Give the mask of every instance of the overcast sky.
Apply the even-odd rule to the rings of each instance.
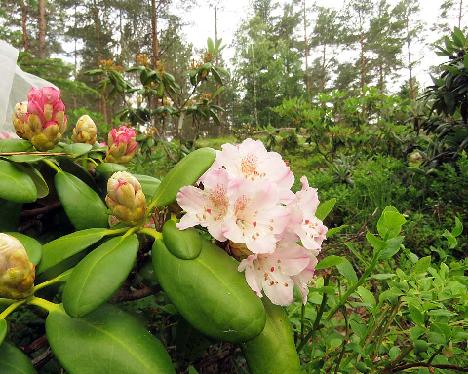
[[[235,32],[239,26],[242,20],[252,15],[252,11],[249,0],[212,0],[208,2],[199,1],[199,5],[190,10],[183,18],[189,24],[184,28],[186,39],[190,42],[197,48],[203,48],[206,44],[207,37],[214,37],[214,8],[210,4],[218,4],[217,18],[218,30],[218,35],[228,47],[224,50],[224,59],[229,61],[233,55],[233,48],[231,47]],[[431,49],[424,45],[420,45],[415,47],[417,49],[415,55],[422,57],[420,64],[416,69],[416,77],[422,84],[426,84],[431,81],[427,70],[431,66],[439,64],[442,60]],[[421,19],[427,20],[431,23],[435,22],[439,14],[439,8],[442,0],[420,0],[421,6]],[[309,9],[314,3],[324,6],[340,8],[345,0],[306,0],[306,5]],[[431,42],[439,37],[429,32],[425,39]],[[280,4],[287,1],[280,0]],[[391,0],[391,4],[397,1]]]

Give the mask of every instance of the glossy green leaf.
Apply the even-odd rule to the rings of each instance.
[[[10,201],[20,203],[34,202],[37,198],[37,189],[32,179],[25,173],[12,163],[4,160],[0,160],[0,198]]]
[[[153,197],[152,202],[158,207],[166,206],[171,204],[176,201],[176,195],[181,187],[194,184],[214,162],[215,158],[215,150],[211,148],[201,148],[185,156],[181,161],[180,160],[162,181],[159,187]]]
[[[8,343],[4,342],[0,347],[0,373],[5,374],[30,374],[37,373],[28,357],[24,354],[19,349]]]
[[[175,221],[169,220],[163,225],[163,240],[168,250],[175,256],[181,259],[194,259],[199,255],[202,247],[202,241],[199,233],[194,229],[179,230],[176,226]]]
[[[30,154],[27,154],[23,155],[17,155],[9,156],[8,159],[13,162],[20,163],[36,163],[41,160],[45,158],[46,158],[46,156]]]
[[[393,238],[386,241],[382,250],[379,254],[378,258],[381,260],[385,260],[390,258],[394,256],[400,249],[402,242],[403,244],[404,237],[402,236],[398,236]]]
[[[402,227],[406,221],[405,217],[400,213],[398,211],[394,206],[388,206],[384,208],[384,209],[377,223],[377,230],[381,238],[385,240],[393,238],[399,235]]]
[[[8,325],[6,320],[4,319],[0,319],[0,346],[1,346],[7,334],[8,330]]]
[[[356,291],[361,298],[364,303],[369,305],[371,307],[375,306],[376,303],[374,295],[367,289],[362,286],[359,286]]]
[[[9,232],[6,234],[13,236],[21,242],[25,249],[28,255],[29,260],[36,266],[40,261],[42,256],[42,245],[36,240],[30,237],[20,233],[16,232]]]
[[[49,194],[49,188],[47,183],[41,173],[36,169],[28,165],[20,165],[22,166],[18,166],[22,171],[29,175],[29,176],[35,184],[37,192],[37,199],[45,197]]]
[[[171,359],[161,342],[149,333],[139,320],[114,306],[105,305],[83,318],[71,318],[61,308],[50,313],[46,321],[46,331],[49,343],[54,353],[65,370],[72,374],[141,374],[145,373],[158,374],[171,374],[175,372]]]
[[[263,330],[258,336],[242,345],[242,350],[247,361],[251,374],[281,374],[286,373],[290,374],[297,373],[301,373],[300,361],[295,348],[293,337],[293,333],[286,313],[282,307],[273,304],[265,297],[263,302],[267,316],[265,326]]]
[[[127,237],[116,237],[102,244],[88,255],[75,267],[64,288],[62,300],[65,311],[70,315],[74,317],[81,317],[91,312],[107,301],[112,295],[122,284],[127,278],[135,263],[138,249],[138,240],[136,235],[131,235]]]
[[[147,200],[150,200],[155,193],[161,182],[159,179],[150,176],[137,174],[133,174],[137,179],[140,183],[143,192]]]
[[[153,246],[152,256],[156,274],[162,287],[181,315],[198,330],[211,337],[225,341],[236,342],[246,341],[255,337],[261,332],[265,324],[265,313],[264,308],[260,300],[249,287],[244,276],[237,270],[238,262],[221,249],[212,243],[202,239],[202,249],[200,255],[192,260],[185,260],[179,259],[170,253],[162,241],[156,240]]]
[[[43,245],[43,252],[42,259],[37,269],[38,274],[42,273],[50,269],[56,265],[82,251],[103,238],[110,230],[99,228],[92,229],[89,229],[76,232],[66,235]]]
[[[0,142],[0,153],[13,152],[25,152],[33,150],[32,144],[28,141],[23,139],[1,139]]]
[[[73,143],[71,144],[65,144],[63,147],[63,151],[68,154],[72,157],[75,158],[83,155],[87,153],[92,149],[92,145],[91,144],[83,143]]]
[[[107,227],[108,223],[108,219],[107,208],[97,193],[90,187],[80,179],[69,173],[61,171],[55,175],[55,184],[59,197],[66,214],[76,229],[81,230],[89,228],[103,227]]]
[[[324,202],[319,205],[316,211],[316,217],[323,221],[324,221],[331,211],[336,203],[336,197],[331,199]]]

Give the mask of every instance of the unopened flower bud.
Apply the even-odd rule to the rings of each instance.
[[[137,150],[138,144],[136,140],[136,133],[134,129],[122,125],[119,129],[113,129],[109,132],[108,137],[108,149],[105,160],[106,162],[122,164],[127,163],[133,158]]]
[[[28,94],[28,101],[16,104],[13,117],[13,121],[17,134],[21,137],[31,141],[37,150],[45,151],[53,148],[58,142],[64,132],[65,132],[67,119],[64,113],[65,107],[60,97],[59,91],[52,87],[45,87],[41,89],[31,89]]]
[[[107,195],[105,200],[113,215],[114,216],[121,221],[136,225],[142,223],[145,217],[146,209],[146,201],[140,184],[134,176],[127,172],[123,171],[120,171],[113,174],[109,179],[107,183]]]
[[[19,299],[29,296],[31,293],[35,276],[35,266],[30,262],[26,252],[22,244],[16,238],[0,232],[0,297]]]
[[[97,142],[97,131],[98,133],[97,127],[95,123],[89,115],[84,115],[79,118],[73,131],[72,138],[73,142],[78,143],[85,143],[93,145]]]

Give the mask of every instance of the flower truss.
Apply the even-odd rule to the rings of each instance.
[[[278,153],[267,151],[261,141],[247,139],[239,145],[223,144],[221,151],[217,151],[215,163],[200,179],[198,186],[186,186],[181,188],[177,196],[177,201],[185,213],[176,227],[184,229],[198,225],[206,227],[211,235],[220,242],[228,241],[233,254],[240,259],[239,271],[244,272],[249,285],[258,296],[262,298],[262,291],[275,305],[287,305],[293,302],[293,286],[299,287],[303,302],[307,302],[308,284],[313,276],[318,254],[326,237],[327,228],[315,215],[319,202],[317,190],[310,187],[305,176],[301,177],[302,189],[294,194],[291,189],[294,181],[293,173]]]

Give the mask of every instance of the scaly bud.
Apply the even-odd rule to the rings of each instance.
[[[122,126],[118,129],[113,129],[109,132],[108,137],[108,149],[105,160],[106,162],[122,164],[127,163],[133,158],[137,150],[138,144],[136,140],[136,133],[134,129],[126,126]]]
[[[123,171],[120,171],[113,174],[109,179],[107,183],[107,195],[105,199],[106,203],[111,210],[113,215],[120,220],[135,225],[142,223],[144,219],[146,211],[146,201],[140,184],[134,176],[127,172]]]
[[[21,137],[30,141],[38,150],[45,151],[53,148],[58,142],[64,132],[65,132],[67,119],[64,113],[65,107],[60,97],[59,91],[52,87],[45,87],[41,89],[31,89],[28,94],[28,101],[16,104],[13,121],[17,134]]]
[[[35,276],[35,267],[29,260],[26,252],[22,244],[16,238],[0,232],[0,297],[5,297],[15,299],[20,299],[29,296],[31,293]]]
[[[95,123],[90,116],[84,115],[79,118],[73,131],[72,138],[73,142],[78,143],[85,143],[93,145],[97,142],[97,127]]]

